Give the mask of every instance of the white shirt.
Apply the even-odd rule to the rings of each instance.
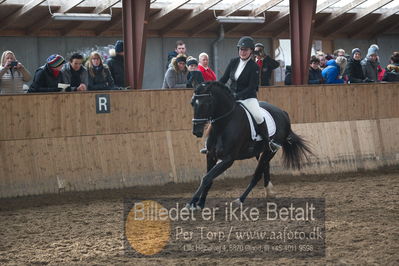
[[[236,81],[237,79],[238,81],[238,79],[241,74],[247,63],[251,58],[250,56],[248,59],[244,60],[243,61],[240,57],[240,61],[237,68],[234,76]]]

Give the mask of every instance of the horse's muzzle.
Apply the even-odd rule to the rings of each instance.
[[[201,138],[203,136],[204,130],[204,124],[198,124],[194,123],[193,126],[193,130],[192,132],[196,137]]]

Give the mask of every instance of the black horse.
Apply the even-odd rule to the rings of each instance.
[[[193,129],[193,134],[198,137],[202,137],[204,132],[204,127],[206,123],[211,122],[211,129],[209,130],[207,142],[207,174],[203,177],[199,187],[193,196],[189,206],[193,208],[203,208],[208,192],[212,185],[213,180],[231,166],[235,160],[241,160],[256,157],[258,158],[258,164],[252,179],[246,190],[236,201],[243,203],[250,192],[263,175],[264,178],[264,185],[267,193],[271,194],[270,169],[269,163],[276,153],[269,150],[265,151],[265,144],[262,142],[256,142],[252,140],[247,116],[243,108],[235,100],[233,95],[225,85],[219,82],[208,82],[202,84],[196,88],[191,103],[194,110]],[[272,116],[276,124],[276,132],[272,138],[276,143],[282,144],[284,164],[288,167],[299,169],[303,160],[308,159],[308,155],[313,153],[303,139],[292,131],[289,117],[286,112],[266,102],[260,102],[260,106],[268,111]]]

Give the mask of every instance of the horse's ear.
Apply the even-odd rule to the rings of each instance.
[[[192,71],[191,74],[191,83],[192,87],[196,89],[199,88],[199,87],[204,81],[202,74],[202,72],[198,71]]]

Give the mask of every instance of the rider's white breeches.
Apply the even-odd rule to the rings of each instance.
[[[243,100],[239,100],[238,102],[242,103],[248,110],[251,113],[255,120],[257,124],[261,124],[264,120],[258,100],[255,98],[250,98]]]

